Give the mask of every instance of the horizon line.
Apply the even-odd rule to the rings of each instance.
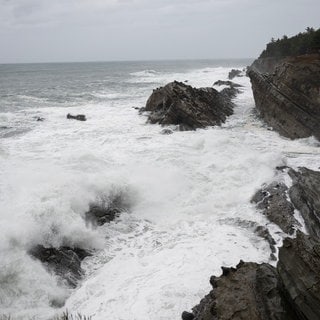
[[[54,64],[81,63],[99,63],[126,62],[149,62],[170,61],[195,61],[216,60],[245,60],[256,59],[252,57],[240,57],[236,58],[234,57],[232,58],[175,58],[153,59],[141,59],[125,60],[127,59],[121,60],[89,60],[67,61],[46,61],[40,62],[42,61],[32,62],[0,62],[0,65],[33,64]]]

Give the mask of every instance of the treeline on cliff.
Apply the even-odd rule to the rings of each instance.
[[[320,28],[316,30],[312,28],[307,28],[305,32],[301,33],[289,38],[285,35],[280,39],[275,40],[273,37],[269,43],[268,43],[265,50],[261,54],[259,58],[276,57],[284,57],[289,56],[300,55],[309,53],[320,52]]]

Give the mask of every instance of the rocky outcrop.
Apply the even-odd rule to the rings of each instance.
[[[68,113],[67,115],[67,119],[74,119],[80,121],[85,121],[87,120],[85,115],[81,114],[77,115],[72,115]]]
[[[320,140],[320,56],[319,54],[288,58],[276,67],[273,74],[262,74],[253,64],[249,69],[248,74],[251,80],[255,102],[261,116],[267,123],[282,135],[291,139],[307,137],[313,135]]]
[[[290,177],[291,176],[293,183],[289,193],[291,201],[300,212],[305,222],[306,227],[309,233],[314,237],[320,239],[320,172],[311,170],[306,168],[300,168],[299,171],[294,171],[292,168],[289,172]]]
[[[200,304],[192,309],[192,313],[184,312],[182,319],[205,320],[238,320],[242,319],[259,320],[296,320],[295,316],[287,306],[287,302],[283,297],[280,291],[280,284],[278,275],[276,269],[268,264],[245,263],[241,261],[236,268],[222,268],[223,274],[219,277],[211,277],[210,282],[213,288],[211,292],[201,300]]]
[[[184,312],[181,318],[185,320],[224,320],[257,319],[265,320],[269,319],[314,320],[320,319],[320,221],[320,173],[306,168],[300,168],[296,171],[286,167],[278,167],[279,170],[287,170],[292,179],[293,184],[289,189],[282,183],[275,182],[265,186],[255,194],[252,200],[272,222],[276,223],[284,232],[292,234],[298,223],[293,216],[295,207],[300,211],[310,235],[306,235],[299,230],[296,231],[296,238],[287,238],[283,240],[283,245],[279,250],[279,256],[276,269],[268,264],[245,263],[241,262],[236,268],[222,268],[223,274],[219,277],[211,277],[212,291],[201,300],[200,304],[193,308],[191,312]],[[269,232],[263,227],[259,229],[269,242],[271,249],[273,240]],[[254,226],[253,222],[240,221],[250,226]],[[293,204],[289,202],[288,193]]]
[[[233,78],[242,76],[242,71],[238,69],[233,69],[229,72],[228,77],[231,81]]]
[[[129,208],[129,204],[127,199],[125,195],[121,192],[112,194],[108,197],[89,204],[89,210],[85,214],[85,220],[94,226],[101,226],[112,221],[119,216],[121,212],[125,211]]]
[[[282,183],[273,182],[259,190],[253,197],[251,201],[257,204],[257,208],[261,210],[264,215],[272,222],[276,224],[286,233],[290,235],[294,233],[295,226],[299,225],[298,221],[294,218],[294,208],[292,204],[288,201],[287,197],[287,193],[288,189],[286,185]]]
[[[283,246],[280,248],[279,255],[279,261],[277,267],[284,292],[288,300],[291,304],[291,308],[298,314],[299,319],[316,320],[320,319],[320,244],[311,237],[303,234],[302,232],[298,231],[295,239],[288,238],[284,240]]]
[[[69,286],[75,288],[82,276],[81,261],[86,257],[92,255],[87,251],[80,248],[73,248],[64,246],[59,248],[45,247],[41,245],[37,245],[30,250],[29,253],[31,256],[41,261],[48,269],[50,271],[54,273],[66,281]]]
[[[228,87],[222,89],[219,93],[228,99],[231,99],[241,92],[242,91],[238,89],[242,87],[240,84],[235,83],[231,81],[226,81],[218,80],[212,85],[215,86],[219,86],[223,85]]]
[[[151,123],[158,123],[162,125],[179,125],[181,130],[193,130],[199,128],[204,128],[208,126],[220,125],[225,122],[227,117],[233,113],[233,104],[229,98],[212,88],[203,88],[197,89],[183,83],[175,81],[153,91],[146,104],[144,111],[149,111],[148,121]]]

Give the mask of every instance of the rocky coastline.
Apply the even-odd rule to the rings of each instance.
[[[222,276],[212,276],[209,281],[213,289],[189,312],[185,310],[182,314],[182,320],[236,320],[240,319],[265,320],[320,320],[320,172],[304,168],[294,169],[285,167],[280,170],[292,180],[291,186],[278,181],[265,185],[252,196],[252,202],[270,222],[277,225],[287,236],[277,254],[276,243],[265,226],[255,226],[255,232],[268,241],[272,252],[270,260],[277,260],[276,266],[267,263],[241,262],[235,267],[222,267]],[[257,59],[249,68],[247,73],[250,78],[256,106],[262,119],[270,126],[284,136],[292,139],[313,136],[320,140],[320,54],[315,54],[283,59],[275,58]],[[214,86],[224,85],[228,87],[218,91],[213,88],[194,88],[184,83],[175,81],[163,87],[155,89],[141,112],[146,112],[149,123],[165,126],[175,126],[180,130],[192,130],[223,124],[232,113],[234,105],[232,100],[241,90],[241,86],[231,81],[217,81]],[[93,253],[86,248],[81,248],[64,245],[58,248],[38,244],[29,250],[29,254],[44,264],[49,271],[57,275],[63,283],[72,288],[76,287],[83,274],[81,267],[82,260]],[[97,227],[114,220],[123,211],[128,210],[120,195],[107,203],[91,203],[83,217],[90,226]],[[243,71],[233,69],[228,79],[243,76]],[[306,234],[296,216],[296,211],[301,214]],[[167,128],[161,133],[166,134],[172,133],[171,129]]]
[[[238,319],[269,320],[283,319],[315,320],[320,318],[320,171],[314,171],[304,167],[296,169],[284,167],[279,169],[293,182],[289,185],[277,181],[261,187],[252,198],[252,202],[270,222],[276,224],[288,237],[284,239],[282,247],[280,247],[276,266],[240,261],[238,265],[230,268],[222,267],[222,275],[218,277],[212,276],[210,282],[212,289],[190,312],[186,311],[182,313],[182,320],[234,320]],[[320,140],[320,55],[316,53],[286,58],[258,58],[248,69],[247,74],[250,78],[256,106],[260,116],[267,124],[282,135],[291,139],[313,136]],[[303,222],[297,220],[297,212],[301,215]]]

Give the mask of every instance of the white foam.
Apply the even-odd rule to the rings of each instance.
[[[16,275],[12,289],[20,291],[20,296],[12,296],[3,304],[8,288],[0,291],[1,310],[21,317],[47,315],[53,312],[48,302],[53,299],[64,299],[69,291],[64,288],[51,298],[56,286],[56,278],[47,274],[39,262],[30,260],[25,251],[35,244],[54,245],[74,245],[98,250],[97,255],[84,261],[86,279],[67,301],[66,306],[70,312],[81,312],[96,319],[105,319],[106,315],[114,319],[161,319],[178,318],[181,312],[194,306],[209,289],[208,278],[213,274],[218,274],[221,265],[234,265],[241,259],[261,262],[268,261],[270,252],[266,242],[243,227],[222,222],[238,218],[266,225],[266,221],[248,201],[261,184],[274,179],[274,167],[279,164],[316,166],[319,152],[317,143],[311,139],[292,141],[282,138],[273,131],[268,131],[255,116],[252,110],[254,104],[248,78],[235,78],[243,87],[243,93],[237,97],[235,112],[222,127],[210,128],[193,132],[176,132],[171,135],[160,135],[161,126],[145,124],[146,117],[138,115],[131,105],[143,106],[154,84],[161,85],[173,80],[188,80],[192,86],[211,86],[217,79],[226,80],[230,68],[207,68],[183,73],[165,73],[145,71],[131,75],[133,83],[154,83],[127,99],[107,99],[103,102],[83,105],[72,108],[72,114],[85,113],[88,120],[84,122],[66,120],[70,107],[41,108],[41,114],[46,120],[24,135],[3,139],[0,154],[0,194],[2,214],[0,227],[2,255],[6,256],[6,268],[0,269],[0,282],[8,278],[6,270],[14,269],[17,259],[22,268]],[[101,196],[107,196],[114,192],[122,192],[130,198],[131,209],[117,221],[98,229],[88,229],[83,218],[90,202]],[[31,115],[40,110],[28,109],[25,114]],[[35,285],[25,289],[33,281],[38,281]]]

